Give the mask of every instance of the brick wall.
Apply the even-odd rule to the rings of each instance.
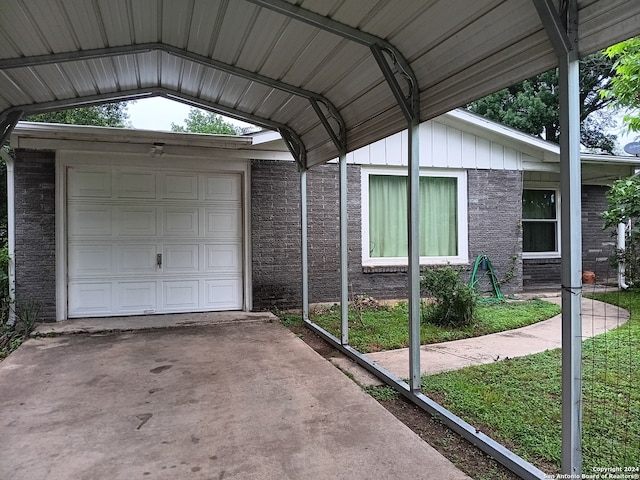
[[[472,266],[477,256],[483,254],[488,256],[493,266],[495,274],[501,283],[501,291],[508,294],[520,292],[522,288],[522,240],[521,217],[522,171],[468,170],[469,205],[468,209],[469,227],[469,260]],[[489,290],[488,278],[483,283],[481,290]]]
[[[582,259],[583,271],[593,271],[596,275],[596,281],[600,283],[615,282],[617,271],[609,265],[609,257],[614,253],[616,238],[611,236],[612,230],[603,230],[603,221],[599,214],[607,209],[606,193],[609,187],[584,185],[581,192],[582,212]],[[556,287],[561,285],[561,259],[524,259],[524,286],[531,288],[546,286],[552,286]]]
[[[609,257],[615,253],[616,243],[616,237],[612,236],[613,230],[603,230],[603,220],[599,215],[608,208],[606,196],[609,187],[584,185],[582,189],[582,227],[583,249],[583,271],[593,271],[596,275],[596,280],[600,282],[615,281],[618,270],[610,266]]]
[[[16,283],[16,298],[18,305],[22,302],[37,302],[40,307],[40,319],[46,321],[55,321],[55,279],[55,153],[47,151],[33,151],[17,149],[15,153],[15,257]]]
[[[288,162],[254,161],[252,165],[252,240],[253,262],[253,300],[255,309],[294,307],[300,307],[300,266],[299,175],[294,164]],[[469,220],[470,262],[480,253],[488,254],[498,277],[503,279],[510,270],[514,275],[504,286],[505,292],[520,291],[522,284],[521,264],[513,259],[521,251],[520,214],[520,200],[522,180],[520,172],[469,171]],[[309,256],[309,292],[310,302],[338,301],[340,292],[339,259],[339,181],[338,164],[328,164],[312,168],[307,175]],[[366,294],[378,298],[407,298],[407,282],[406,269],[390,268],[363,269],[361,250],[361,189],[360,166],[348,165],[348,177],[349,281],[351,294]]]

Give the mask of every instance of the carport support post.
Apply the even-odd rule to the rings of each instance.
[[[412,393],[419,393],[421,388],[420,367],[420,271],[419,244],[419,199],[420,189],[419,180],[420,176],[419,165],[419,119],[415,115],[410,121],[408,127],[408,166],[409,170],[408,185],[408,200],[409,204],[408,215],[409,232],[408,247],[409,252],[408,265],[409,300],[409,369],[410,376],[409,383]]]
[[[348,218],[347,181],[347,169],[346,152],[341,152],[339,159],[339,181],[340,203],[339,207],[340,213],[340,282],[341,291],[340,295],[341,315],[341,341],[342,345],[349,345],[348,316],[348,236],[347,223]]]
[[[581,443],[582,420],[581,418],[582,388],[581,350],[582,344],[581,307],[581,276],[582,264],[580,130],[579,63],[577,53],[575,49],[565,55],[559,56],[560,118],[560,168],[562,203],[561,207],[562,297],[562,473],[581,476],[582,470]]]
[[[300,185],[301,229],[301,268],[302,280],[301,284],[302,306],[302,313],[304,321],[309,319],[309,297],[308,274],[308,258],[307,205],[307,173],[306,169],[300,169]]]

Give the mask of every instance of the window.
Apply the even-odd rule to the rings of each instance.
[[[559,256],[559,213],[559,199],[557,190],[552,188],[523,189],[522,206],[523,246],[523,254],[529,257],[544,256]]]
[[[466,174],[462,171],[421,171],[420,185],[420,264],[459,263],[467,262],[467,199]],[[376,266],[407,265],[408,237],[407,196],[407,177],[405,172],[382,169],[363,169],[363,264]]]

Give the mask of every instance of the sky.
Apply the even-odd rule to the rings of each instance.
[[[134,128],[159,131],[170,131],[172,122],[177,124],[184,125],[184,120],[187,118],[190,106],[161,97],[155,97],[138,100],[134,103],[130,103],[128,108],[129,120]],[[618,153],[623,154],[622,149],[624,145],[637,139],[637,135],[623,131],[619,126],[618,128],[612,129],[612,133],[618,135]],[[242,127],[250,126],[250,124],[224,117],[225,120]]]
[[[160,97],[142,99],[129,104],[128,108],[129,120],[134,128],[139,129],[162,131],[171,131],[171,123],[183,125],[186,118],[191,107],[187,105],[164,98]],[[225,120],[242,127],[250,125],[249,124],[225,117]]]

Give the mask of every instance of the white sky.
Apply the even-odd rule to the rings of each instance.
[[[187,118],[190,107],[184,104],[160,97],[151,98],[138,100],[134,103],[130,103],[128,108],[129,120],[134,128],[159,131],[170,131],[172,122],[177,124],[184,125],[184,120]],[[611,131],[618,135],[618,141],[619,153],[623,154],[622,149],[624,145],[637,139],[639,136],[624,131],[620,128],[616,128]],[[250,124],[224,117],[226,120],[236,125],[243,127],[249,126]]]
[[[183,125],[186,118],[191,107],[187,105],[164,98],[160,97],[142,99],[129,104],[128,108],[129,120],[135,129],[140,129],[162,131],[171,131],[171,123]],[[240,126],[248,126],[249,124],[225,117],[225,120]]]

